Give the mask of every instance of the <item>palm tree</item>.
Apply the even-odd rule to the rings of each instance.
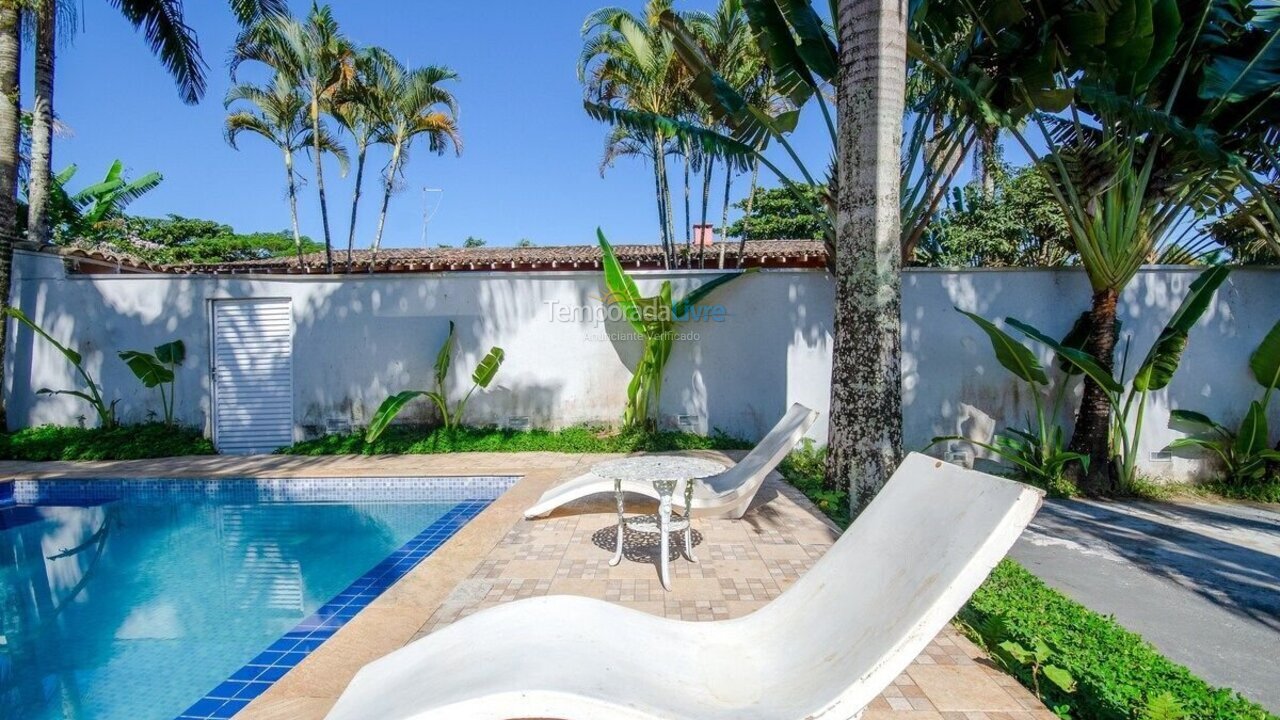
[[[375,47],[361,50],[356,59],[356,73],[353,87],[338,100],[331,112],[334,119],[342,128],[352,135],[356,148],[356,171],[347,244],[346,271],[351,273],[359,204],[361,199],[364,171],[368,148],[381,140],[385,129],[385,119],[389,111],[388,102],[387,69],[394,61],[386,50]]]
[[[441,156],[451,145],[459,156],[462,150],[461,138],[457,125],[458,103],[449,91],[438,86],[443,82],[457,79],[457,74],[446,66],[430,66],[409,70],[393,59],[386,58],[385,68],[387,92],[386,115],[378,141],[391,147],[391,157],[384,174],[384,192],[372,250],[375,262],[383,235],[389,202],[397,180],[402,176],[413,142],[426,138],[429,151]]]
[[[709,62],[721,71],[723,79],[758,106],[770,107],[776,99],[768,97],[769,73],[744,12],[742,0],[722,0],[713,13],[691,13],[687,23],[691,33],[698,39]],[[700,153],[699,157],[703,178],[700,223],[706,226],[711,190],[711,182],[716,160],[715,153]],[[697,120],[705,127],[724,129],[712,108],[695,97]],[[731,168],[726,168],[721,228],[727,228],[733,172]]]
[[[900,301],[901,284],[900,167],[906,72],[906,5],[888,0],[839,0],[836,20],[839,43],[838,103],[838,174],[835,281],[836,285],[827,475],[850,489],[853,511],[860,511],[896,469],[902,451]]]
[[[21,11],[14,2],[0,2],[0,312],[7,308],[10,288],[12,246],[18,238],[17,201],[18,172],[21,134],[20,62],[21,58]],[[4,382],[3,349],[6,345],[8,322],[0,322],[0,388]],[[5,427],[5,401],[0,397],[0,427]]]
[[[978,19],[982,36],[973,52],[986,58],[991,76],[1013,89],[986,111],[1005,118],[1004,127],[1048,180],[1048,187],[1061,207],[1092,291],[1089,332],[1084,348],[1110,375],[1115,364],[1117,300],[1143,264],[1171,257],[1187,259],[1212,248],[1205,220],[1228,204],[1244,205],[1249,196],[1273,213],[1259,180],[1279,167],[1274,150],[1280,131],[1277,99],[1280,95],[1280,32],[1262,8],[1250,2],[1225,6],[1206,0],[1139,0],[1151,22],[1125,26],[1126,11],[1109,6],[1088,6],[1068,20],[1028,3],[1022,15],[1005,17],[1009,27],[989,27],[990,17]],[[1120,479],[1113,471],[1110,431],[1112,409],[1102,388],[1088,378],[1069,449],[1090,456],[1088,470],[1073,465],[1078,483],[1085,492],[1111,492]],[[1039,54],[1060,64],[1047,76],[1041,67],[1025,78],[1026,58]],[[1003,55],[1010,48],[990,41],[991,34],[1026,38],[1011,58]],[[1105,44],[1081,28],[1109,27]],[[1173,336],[1160,341],[1176,345],[1183,340]],[[1025,119],[1025,129],[1011,120]]]
[[[226,107],[241,102],[252,105],[253,111],[239,110],[231,113],[225,120],[225,133],[227,141],[232,147],[238,149],[237,141],[241,133],[248,132],[264,138],[281,150],[285,167],[292,227],[299,265],[302,265],[302,242],[297,209],[297,177],[294,165],[294,155],[304,150],[314,152],[315,146],[335,156],[344,169],[347,163],[346,150],[322,127],[318,141],[308,120],[306,100],[299,94],[287,78],[277,73],[270,86],[265,88],[247,83],[233,85],[225,99]]]
[[[323,115],[332,109],[335,98],[352,84],[355,73],[355,47],[341,33],[330,7],[314,4],[305,20],[284,16],[268,16],[241,33],[232,52],[231,70],[233,79],[240,64],[246,61],[260,62],[282,75],[300,91],[307,105],[309,126],[312,132],[312,154],[326,250],[326,272],[333,273],[332,240],[323,170],[321,139],[324,135]]]
[[[34,94],[30,177],[29,181],[28,236],[38,242],[50,242],[52,230],[47,216],[52,173],[52,145],[54,133],[54,90],[59,29],[74,31],[73,6],[65,0],[30,0],[35,7],[35,90]],[[193,104],[200,100],[206,87],[205,66],[194,31],[185,22],[182,0],[108,0],[134,27],[142,31],[149,46],[176,81],[182,101]],[[287,11],[287,0],[228,0],[232,12],[243,24]],[[0,67],[0,75],[7,73],[8,68]],[[0,226],[8,221],[0,214]],[[7,5],[19,0],[6,0]],[[0,152],[9,153],[7,146]]]
[[[585,85],[587,103],[666,117],[680,117],[692,110],[687,89],[687,76],[677,59],[670,39],[658,20],[671,8],[671,0],[648,0],[643,19],[622,8],[611,7],[598,10],[587,17],[583,26],[584,45],[579,60],[579,78]],[[632,148],[645,147],[653,168],[665,264],[670,267],[676,263],[673,215],[665,155],[675,140],[674,135],[657,126],[643,131],[633,129],[621,135],[611,134],[610,138],[627,137]]]

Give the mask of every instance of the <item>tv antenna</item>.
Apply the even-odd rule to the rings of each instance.
[[[427,248],[429,222],[438,211],[442,202],[444,189],[439,188],[423,187],[423,218],[421,238],[421,244],[423,248]],[[437,200],[433,208],[429,206],[429,195],[433,193],[437,194]]]

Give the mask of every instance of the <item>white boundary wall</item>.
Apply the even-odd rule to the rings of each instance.
[[[528,417],[536,428],[617,422],[640,347],[624,322],[598,321],[604,292],[599,271],[448,273],[344,276],[208,276],[67,274],[60,257],[21,250],[15,253],[13,302],[56,337],[77,347],[126,422],[141,421],[160,407],[154,391],[144,390],[115,353],[181,338],[188,348],[187,362],[179,372],[177,412],[181,422],[211,430],[212,402],[209,358],[211,301],[230,298],[290,298],[294,312],[295,436],[301,438],[333,422],[362,426],[389,392],[430,386],[432,362],[452,319],[457,323],[459,350],[452,381],[459,394],[477,360],[492,344],[504,347],[508,357],[492,389],[474,396],[468,409],[468,422],[505,424],[511,417]],[[760,437],[793,401],[803,403],[824,413],[809,435],[821,441],[826,437],[833,292],[829,276],[818,270],[779,270],[751,274],[716,291],[707,302],[724,306],[724,317],[684,325],[698,339],[677,342],[667,373],[661,408],[668,422],[690,414],[698,431],[718,430],[748,438]],[[952,306],[995,319],[1012,315],[1060,337],[1089,303],[1088,281],[1079,270],[910,270],[903,277],[903,378],[906,446],[919,449],[935,435],[956,434],[986,440],[993,430],[1018,421],[1031,408],[1024,388],[997,364],[985,336]],[[1192,337],[1181,369],[1168,390],[1152,395],[1143,442],[1144,459],[1180,434],[1166,428],[1169,408],[1193,408],[1234,424],[1259,392],[1247,370],[1247,357],[1280,314],[1279,269],[1238,269],[1232,274]],[[35,389],[75,387],[77,378],[67,362],[23,327],[11,331],[5,378],[10,426],[74,423],[89,410],[75,398],[36,396]],[[1144,353],[1198,272],[1192,268],[1144,269],[1120,302],[1125,335],[1134,335],[1134,354]],[[672,278],[677,296],[717,273],[639,273],[642,292],[652,292],[663,278]],[[1147,463],[1150,473],[1187,478],[1198,463],[1178,459]],[[426,403],[417,403],[406,419],[425,419]],[[1273,427],[1280,425],[1280,409],[1273,407]]]

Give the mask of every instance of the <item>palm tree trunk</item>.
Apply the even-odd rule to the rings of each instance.
[[[402,150],[402,143],[397,141],[393,148],[392,157],[384,179],[384,196],[382,201],[380,213],[372,249],[370,271],[372,272],[377,259],[377,255],[383,235],[389,203],[393,188],[394,179],[399,167]]]
[[[311,100],[311,118],[313,141],[313,148],[316,179],[326,251],[326,273],[333,274],[333,262],[332,243],[327,208],[327,201],[323,173],[320,108],[318,95],[313,93]]]
[[[839,0],[837,21],[841,68],[838,84],[838,181],[835,274],[836,290],[829,435],[826,480],[830,487],[849,489],[852,512],[859,513],[894,472],[902,456],[901,365],[900,180],[899,164],[905,83],[906,43],[905,6],[890,0]]]
[[[692,233],[691,210],[691,180],[689,150],[686,145],[683,154],[683,179],[684,201],[684,217],[686,225],[686,265],[691,264],[692,254]]]
[[[653,156],[654,168],[655,191],[660,227],[660,236],[663,252],[664,266],[670,268],[669,257],[669,238],[667,234],[667,208],[664,202],[663,183],[663,157],[661,153],[661,140],[660,136],[655,135]]]
[[[357,170],[354,187],[348,239],[346,266],[346,273],[352,272],[352,258],[354,246],[358,208],[361,197],[363,174],[367,150],[367,144],[358,141],[357,162]]]
[[[48,208],[52,179],[52,151],[54,87],[56,52],[57,0],[41,0],[37,13],[35,61],[35,94],[33,112],[30,174],[28,184],[28,238],[42,244],[52,242],[52,231],[48,217]]]
[[[978,150],[976,157],[978,174],[983,196],[989,199],[995,195],[995,175],[993,171],[997,161],[998,147],[997,143],[998,135],[997,129],[993,127],[981,126],[978,130]]]
[[[745,247],[750,234],[750,225],[754,209],[754,200],[757,191],[758,185],[760,166],[760,159],[757,157],[754,162],[748,197],[743,222],[743,231],[740,241],[738,251],[738,264],[740,268],[742,264],[745,251]]]
[[[678,268],[678,260],[676,256],[674,215],[672,203],[672,195],[669,180],[669,174],[664,154],[662,158],[661,169],[663,202],[666,209],[666,235],[668,239],[667,248],[668,257],[666,263],[668,268]]]
[[[1110,446],[1111,406],[1102,388],[1086,376],[1083,395],[1069,449],[1089,456],[1090,461],[1087,473],[1075,462],[1068,467],[1068,478],[1074,481],[1079,489],[1088,494],[1105,494],[1115,489],[1115,477],[1112,471]],[[1083,349],[1095,358],[1109,374],[1113,371],[1115,362],[1118,291],[1111,289],[1105,289],[1094,293],[1090,315],[1090,334]]]
[[[284,148],[284,159],[287,175],[289,201],[293,233],[299,269],[303,267],[303,257],[302,242],[298,217],[296,185],[292,149]]]
[[[711,189],[712,177],[712,173],[714,165],[714,157],[708,156],[705,162],[703,177],[702,204],[701,203],[700,225],[706,230]],[[705,270],[705,244],[700,242],[699,247],[699,267]]]
[[[16,196],[20,147],[20,118],[21,16],[16,4],[7,1],[0,3],[0,310],[9,306],[13,244],[19,239]],[[4,383],[4,363],[8,323],[0,320],[0,389]],[[6,429],[6,417],[3,393],[0,393],[0,430]]]
[[[728,230],[731,192],[733,175],[732,168],[726,162],[725,179],[725,188],[722,206],[721,238],[726,242],[728,241]],[[742,267],[741,245],[737,260],[737,267]]]

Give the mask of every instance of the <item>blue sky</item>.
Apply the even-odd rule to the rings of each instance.
[[[465,144],[461,158],[416,152],[408,168],[406,189],[392,199],[384,246],[421,245],[424,185],[445,190],[429,200],[439,206],[430,223],[428,244],[457,244],[472,234],[494,245],[510,245],[525,237],[540,245],[591,243],[598,224],[614,242],[656,242],[657,224],[650,168],[638,160],[623,159],[602,178],[598,170],[606,128],[584,115],[576,69],[582,19],[608,0],[444,2],[440,0],[334,0],[331,4],[344,31],[358,43],[383,45],[409,65],[436,63],[452,66],[462,78],[453,88],[461,104],[460,124]],[[55,141],[55,171],[73,162],[81,168],[73,187],[97,179],[114,159],[121,159],[135,176],[153,170],[164,173],[165,183],[130,208],[131,213],[156,216],[168,213],[218,220],[245,232],[288,228],[283,164],[277,151],[263,140],[245,135],[237,152],[222,140],[223,98],[229,83],[225,60],[237,29],[224,0],[187,0],[188,23],[197,31],[209,69],[209,92],[198,107],[181,104],[172,82],[139,35],[104,1],[80,2],[79,32],[59,57],[56,109],[73,134]],[[332,164],[325,173],[335,245],[345,244],[354,174],[342,179]],[[386,161],[382,150],[373,151],[367,173],[356,245],[366,245],[372,238],[380,192],[376,174]],[[824,170],[830,151],[817,113],[802,121],[796,144],[814,172]],[[302,231],[317,240],[323,239],[313,184],[301,190]],[[709,9],[712,0],[685,0],[678,8]],[[735,201],[746,193],[747,178],[741,177],[733,188]],[[644,0],[625,0],[621,4],[640,12]],[[310,2],[293,1],[294,12],[304,13]],[[723,180],[717,177],[713,197],[720,197]],[[713,201],[710,216],[719,218],[719,201]]]

